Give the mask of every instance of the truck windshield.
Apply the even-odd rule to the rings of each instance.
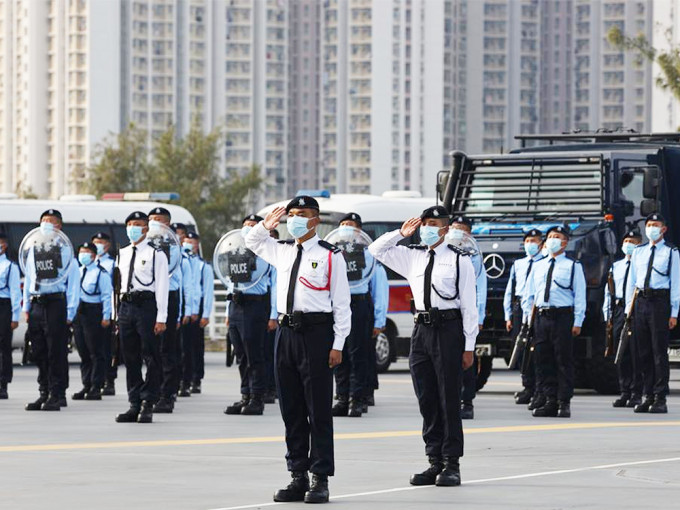
[[[567,157],[523,157],[519,156],[494,159],[472,159],[467,161],[458,180],[453,207],[454,212],[479,217],[536,217],[547,214],[554,217],[579,216],[601,216],[604,206],[602,158],[598,157],[571,158]]]

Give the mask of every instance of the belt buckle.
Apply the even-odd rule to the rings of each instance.
[[[428,312],[426,312],[422,314],[423,320],[423,324],[426,325],[431,325],[433,321],[432,322],[432,317],[430,313]]]

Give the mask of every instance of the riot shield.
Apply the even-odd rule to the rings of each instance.
[[[179,268],[181,261],[181,244],[177,235],[173,232],[171,228],[161,223],[150,226],[146,237],[150,245],[164,253],[168,259],[168,269],[170,276]]]
[[[371,278],[375,269],[376,262],[372,255],[368,252],[368,246],[373,242],[369,235],[360,229],[346,226],[341,226],[328,234],[325,238],[326,241],[335,245],[341,249],[347,265],[347,273],[350,289],[353,289],[365,285]]]
[[[26,275],[30,274],[33,282],[38,286],[59,284],[67,279],[71,265],[74,261],[74,250],[70,240],[61,230],[54,230],[48,233],[43,233],[40,228],[35,228],[26,235],[20,245],[18,259],[22,272]]]
[[[245,246],[245,242],[240,229],[236,229],[225,234],[216,244],[213,257],[213,265],[216,276],[227,288],[230,292],[234,290],[245,291],[257,285],[269,272],[269,264],[257,256]]]

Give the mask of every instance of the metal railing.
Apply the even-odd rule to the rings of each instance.
[[[226,298],[228,292],[222,282],[216,279],[214,285],[215,285],[213,305],[210,315],[210,321],[207,328],[207,338],[213,341],[225,340],[227,328],[225,322],[227,315],[227,308],[228,302]]]

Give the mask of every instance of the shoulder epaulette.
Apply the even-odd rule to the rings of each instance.
[[[410,249],[422,250],[426,250],[427,248],[426,246],[418,244],[411,244],[407,246]]]
[[[673,244],[668,242],[664,243],[672,250],[678,250],[678,248]]]
[[[636,249],[638,248],[641,248],[648,245],[650,243],[643,243],[638,245],[637,244]]]
[[[334,245],[324,240],[319,240],[318,244],[322,247],[334,253],[340,253],[341,249]]]
[[[294,239],[287,239],[283,240],[278,240],[277,243],[280,244],[294,244]]]
[[[447,247],[452,251],[459,254],[460,255],[467,256],[471,256],[470,252],[463,250],[457,247],[450,244],[448,244]]]

